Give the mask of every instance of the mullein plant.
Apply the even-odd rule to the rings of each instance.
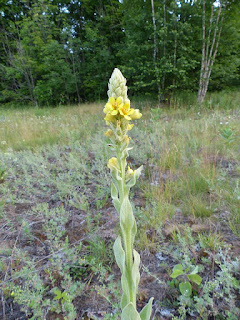
[[[140,119],[142,115],[138,109],[134,109],[130,107],[130,100],[128,99],[127,92],[126,80],[119,69],[115,68],[109,81],[108,101],[103,110],[106,115],[105,119],[110,128],[104,133],[111,141],[110,147],[115,151],[116,157],[111,158],[108,162],[108,167],[111,171],[112,176],[111,195],[114,205],[119,214],[120,220],[121,235],[116,240],[113,247],[116,261],[121,271],[121,282],[122,290],[121,307],[122,311],[121,316],[121,320],[149,320],[152,312],[152,303],[153,299],[152,297],[139,314],[136,307],[136,298],[140,276],[139,268],[140,262],[140,255],[133,247],[135,237],[137,230],[136,223],[129,197],[130,188],[134,186],[142,171],[142,166],[136,170],[131,169],[127,164],[128,151],[133,148],[129,148],[130,137],[126,134],[131,130],[133,126],[130,122],[133,120]]]

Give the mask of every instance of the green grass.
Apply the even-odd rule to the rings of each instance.
[[[68,144],[70,141],[80,139],[86,139],[92,132],[98,124],[98,120],[101,108],[101,104],[85,104],[80,107],[78,106],[51,108],[53,109],[43,108],[32,108],[20,110],[16,110],[12,109],[8,110],[2,110],[0,119],[1,127],[1,134],[0,151],[12,150],[34,149],[40,146],[58,144]],[[87,126],[90,123],[96,122],[94,126]]]

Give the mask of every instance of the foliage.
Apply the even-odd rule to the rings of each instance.
[[[190,282],[194,284],[200,285],[202,281],[202,279],[198,274],[198,266],[195,267],[192,271],[188,270],[183,271],[183,265],[179,264],[175,266],[174,267],[172,271],[174,272],[169,276],[175,280],[170,281],[170,285],[177,286],[178,286],[181,294],[182,295],[186,297],[191,297],[192,293],[192,285]],[[178,279],[182,277],[182,281]],[[175,278],[176,279],[178,280],[176,282]]]
[[[120,66],[129,81],[132,95],[140,95],[168,102],[177,90],[196,91],[198,87],[201,58],[202,1],[186,1],[166,0],[162,2],[152,2],[155,10],[155,28],[154,28],[151,2],[140,0],[113,1],[105,0],[101,2],[94,0],[85,0],[80,3],[76,2],[37,0],[19,2],[2,0],[0,4],[0,39],[2,44],[0,48],[0,102],[6,106],[19,104],[44,106],[75,103],[98,100],[104,98],[106,89],[105,79],[109,76],[115,66]],[[228,0],[228,5],[225,11],[223,28],[216,62],[213,68],[210,90],[236,87],[239,82],[239,8],[237,0]],[[209,20],[212,0],[206,0],[206,16]]]

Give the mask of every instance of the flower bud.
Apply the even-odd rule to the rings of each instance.
[[[114,134],[112,130],[110,129],[109,129],[105,132],[105,136],[109,138],[111,138]]]
[[[128,124],[127,129],[129,131],[133,128],[134,124]]]
[[[119,69],[115,68],[109,81],[108,88],[109,86],[108,94],[108,98],[112,97],[116,99],[119,97],[121,97],[123,101],[124,104],[127,99],[127,91],[126,80]]]
[[[127,175],[132,176],[134,174],[134,170],[132,170],[128,165]]]
[[[111,171],[116,170],[118,170],[119,172],[120,169],[117,158],[113,157],[110,159],[109,159],[108,163],[108,167]]]
[[[140,119],[142,116],[142,115],[139,110],[140,109],[134,109],[134,111],[130,116],[132,120]]]
[[[127,146],[129,143],[131,138],[126,135],[124,135],[123,140],[126,144]]]
[[[128,169],[126,173],[126,179],[127,181],[133,177],[135,170],[132,170],[128,165]]]

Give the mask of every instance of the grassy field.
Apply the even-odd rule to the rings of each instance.
[[[104,133],[106,126],[103,120],[102,103],[46,109],[1,110],[0,115],[0,260],[0,281],[2,300],[0,318],[4,320],[19,319],[119,319],[120,273],[114,261],[112,245],[119,231],[118,218],[110,198],[110,175],[106,165],[111,153]],[[156,106],[152,103],[138,102],[143,116],[131,131],[132,143],[129,160],[132,168],[144,164],[143,174],[131,194],[138,227],[136,245],[143,261],[137,307],[142,308],[151,296],[155,297],[153,319],[240,319],[240,296],[239,285],[240,267],[238,258],[240,253],[240,122],[239,93],[223,93],[210,96],[201,108],[194,104],[190,96],[181,97],[169,106]],[[192,291],[185,295],[180,291],[181,285],[194,269],[202,280],[198,283],[192,282]],[[183,274],[175,279],[172,275],[175,265],[182,265]]]

